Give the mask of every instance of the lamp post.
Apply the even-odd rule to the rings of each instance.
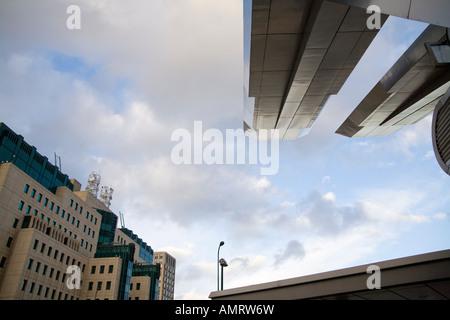
[[[217,291],[219,291],[219,257],[220,247],[224,245],[224,241],[221,241],[218,248],[217,259]]]
[[[228,266],[227,262],[223,258],[219,261],[221,268],[221,290],[223,290],[223,268]]]

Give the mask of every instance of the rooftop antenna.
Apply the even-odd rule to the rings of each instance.
[[[119,215],[120,219],[121,228],[125,228],[125,224],[124,217],[123,213],[119,211]]]
[[[94,171],[92,171],[88,179],[88,183],[86,187],[86,190],[90,193],[96,197],[97,197],[97,195],[99,190],[99,186],[101,179],[101,175]]]
[[[102,187],[100,195],[100,201],[103,202],[106,207],[109,208],[112,199],[112,195],[114,191],[114,189],[106,186],[102,186]]]
[[[56,152],[54,152],[55,160],[55,166],[58,167],[59,171],[61,171],[62,173],[61,166],[61,157],[56,154]],[[58,164],[57,159],[58,161],[59,159],[59,167]]]

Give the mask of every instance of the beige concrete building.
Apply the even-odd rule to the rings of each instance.
[[[153,263],[153,249],[131,230],[123,227],[117,230],[117,215],[109,209],[108,199],[101,194],[102,201],[97,198],[98,184],[93,186],[90,175],[87,190],[82,191],[80,183],[61,172],[57,166],[50,163],[47,158],[39,154],[35,147],[28,145],[21,136],[16,134],[4,124],[0,122],[0,299],[25,299],[29,300],[42,299],[59,300],[94,299],[124,300],[133,299],[158,299],[158,288],[161,266]],[[170,280],[173,287],[174,269]]]
[[[122,259],[119,257],[110,257],[106,258],[99,258],[89,259],[87,270],[85,277],[84,284],[81,289],[82,293],[81,295],[83,299],[92,300],[113,300],[117,299],[119,291],[119,287],[122,264]]]
[[[95,257],[102,218],[97,209],[112,213],[104,204],[89,192],[80,190],[81,186],[76,180],[71,180],[74,186],[74,192],[65,186],[57,187],[54,193],[44,187],[12,163],[2,163],[0,167],[0,235],[0,262],[0,299],[47,299],[56,300],[89,299],[112,300],[122,297],[126,299],[155,299],[158,295],[159,267],[152,264],[153,260],[153,249],[129,230],[125,229],[115,229],[114,241],[108,245],[123,247],[134,246],[130,260],[125,263],[121,257]],[[67,269],[73,265],[80,268],[80,289],[70,289],[66,282],[73,273]],[[122,270],[124,264],[137,275],[124,280],[121,278],[126,271]],[[129,295],[118,296],[119,290],[129,292]]]
[[[159,263],[161,266],[161,274],[159,284],[159,293],[158,300],[174,300],[175,277],[176,263],[176,259],[172,256],[166,252],[154,252],[154,264]]]
[[[71,190],[65,186],[57,187],[54,194],[12,163],[1,163],[0,168],[0,236],[0,258],[0,299],[81,299],[81,292],[77,290],[69,290],[65,284],[66,278],[71,275],[66,273],[68,266],[73,265],[80,267],[82,279],[89,259],[94,257],[96,250],[101,221],[101,214],[94,209],[93,204],[97,207],[103,204],[85,191],[77,189]],[[71,180],[76,188],[82,186],[75,180]],[[102,209],[109,210],[103,205]]]
[[[131,279],[130,291],[129,296],[129,300],[150,300],[151,282],[151,278],[147,276],[133,276]]]

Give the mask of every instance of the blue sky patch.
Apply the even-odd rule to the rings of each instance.
[[[96,69],[86,64],[81,58],[74,56],[69,56],[61,53],[53,52],[50,55],[50,59],[53,69],[60,72],[65,73],[71,74],[75,76],[84,80],[88,80],[96,73]]]

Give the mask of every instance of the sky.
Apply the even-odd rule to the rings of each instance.
[[[260,175],[261,164],[175,164],[170,156],[176,143],[171,138],[173,132],[181,128],[193,133],[194,121],[202,121],[203,129],[214,128],[222,131],[242,128],[243,110],[243,0],[153,0],[37,1],[7,0],[0,2],[0,119],[50,160],[56,154],[61,157],[62,171],[81,182],[83,190],[92,171],[101,173],[101,184],[114,188],[110,210],[124,214],[125,224],[157,251],[167,251],[176,258],[175,299],[208,299],[209,292],[217,290],[217,251],[220,241],[225,241],[219,253],[228,263],[224,276],[224,289],[285,279],[446,249],[450,248],[450,179],[439,166],[434,156],[431,137],[431,116],[388,137],[350,139],[334,133],[344,120],[424,29],[427,24],[390,17],[338,95],[331,97],[309,134],[299,140],[279,142],[279,171],[273,175]],[[74,4],[80,7],[80,29],[69,29],[67,8]]]

